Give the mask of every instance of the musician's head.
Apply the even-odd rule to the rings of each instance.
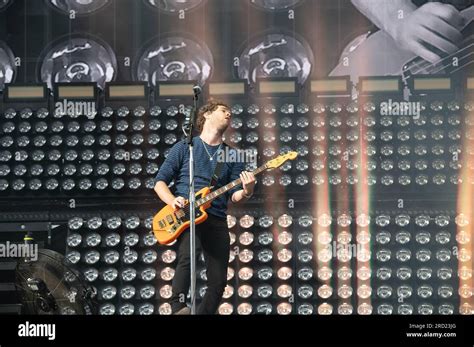
[[[207,128],[218,131],[224,133],[230,123],[231,119],[231,111],[229,106],[223,102],[214,100],[211,100],[206,104],[201,107],[198,112],[196,124],[196,128],[199,133],[201,133]]]

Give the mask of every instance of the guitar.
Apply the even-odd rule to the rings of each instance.
[[[444,57],[438,62],[434,64],[426,61],[407,50],[401,49],[395,41],[384,31],[379,31],[373,34],[370,33],[362,35],[353,40],[344,50],[339,63],[330,74],[330,76],[349,76],[354,85],[358,83],[359,77],[370,76],[380,76],[389,75],[402,76],[403,81],[406,82],[414,75],[425,74],[453,74],[463,70],[473,63],[474,47],[474,36],[466,36],[461,45],[461,49],[454,53]],[[466,20],[465,29],[474,18],[474,5],[460,12]]]
[[[189,201],[185,200],[185,207],[174,210],[172,206],[168,205],[161,209],[153,218],[152,226],[154,235],[160,244],[169,244],[178,238],[190,225],[189,210]],[[209,208],[213,200],[226,192],[242,183],[239,178],[220,188],[212,192],[209,187],[205,187],[196,193],[195,210],[196,224],[202,223],[207,219],[208,215],[205,210]],[[288,160],[294,160],[297,156],[297,152],[292,151],[285,154],[281,155],[276,158],[269,161],[252,172],[256,176],[264,171],[274,169],[279,167]]]

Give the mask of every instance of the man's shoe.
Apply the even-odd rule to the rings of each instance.
[[[190,315],[191,313],[191,309],[187,306],[183,308],[174,313],[174,315]]]

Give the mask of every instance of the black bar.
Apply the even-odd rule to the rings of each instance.
[[[426,344],[431,345],[472,346],[474,342],[474,316],[297,316],[157,316],[138,316],[0,316],[0,345],[39,343],[68,344],[129,344],[138,345],[147,343],[157,345],[187,343],[217,343],[224,344],[231,343],[286,344],[290,346],[300,343],[315,345],[323,343],[331,344],[342,343],[353,344],[357,343],[385,345],[415,345]],[[55,340],[50,340],[46,337],[19,337],[19,324],[55,324]],[[431,336],[409,337],[406,333],[420,333],[421,335],[429,333],[456,333],[455,337],[435,337]],[[432,328],[427,328],[427,324],[432,324]]]

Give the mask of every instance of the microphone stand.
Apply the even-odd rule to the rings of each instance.
[[[190,238],[190,280],[191,314],[196,315],[196,245],[195,222],[195,198],[194,175],[194,159],[192,135],[193,135],[194,125],[198,110],[197,106],[198,100],[198,96],[201,90],[199,86],[195,86],[193,89],[194,93],[194,110],[191,112],[189,125],[187,131],[189,132],[184,131],[189,149],[189,175],[190,179],[189,184],[189,199],[188,197],[189,206],[190,228],[189,226]]]

